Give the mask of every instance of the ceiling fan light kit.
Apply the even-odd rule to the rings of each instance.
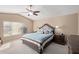
[[[34,14],[32,12],[28,12],[27,14],[28,16],[32,16]]]

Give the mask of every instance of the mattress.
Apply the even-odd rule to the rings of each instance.
[[[46,34],[34,33],[29,33],[31,34],[27,34],[23,36],[23,38],[31,40],[37,42],[41,44],[45,41],[50,37],[53,35],[51,34]]]

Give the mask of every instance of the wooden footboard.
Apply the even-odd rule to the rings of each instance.
[[[35,44],[26,40],[22,40],[24,45],[25,43],[27,45],[36,51],[40,54],[44,53],[43,52],[43,51],[47,46],[53,42],[53,40],[51,40],[47,43],[45,45],[43,48],[45,48],[42,50],[43,49],[39,49],[38,45]]]
[[[40,49],[39,50],[38,45],[35,44],[26,40],[22,40],[24,45],[25,43],[27,45],[36,51],[41,54],[42,53],[42,49]]]

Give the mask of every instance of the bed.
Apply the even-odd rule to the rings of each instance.
[[[39,30],[33,33],[31,33],[23,35],[21,39],[23,42],[25,44],[37,51],[39,53],[43,53],[43,50],[48,46],[50,42],[52,42],[54,36],[55,28],[47,24],[44,24],[43,26],[39,28]]]

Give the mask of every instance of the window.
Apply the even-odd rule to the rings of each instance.
[[[21,29],[25,27],[26,28],[24,25],[24,24],[16,22],[10,22],[7,21],[3,22],[3,24],[4,36],[8,36],[15,35],[22,34],[24,29]]]

